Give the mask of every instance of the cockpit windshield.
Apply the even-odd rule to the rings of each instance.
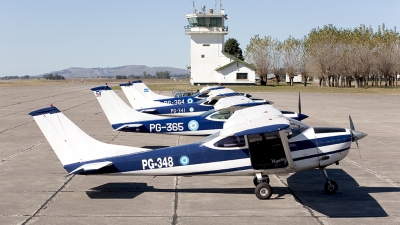
[[[309,126],[299,121],[292,119],[288,119],[290,122],[290,138],[292,138],[300,134],[309,128]]]
[[[195,102],[198,104],[200,104],[207,101],[207,98],[203,98],[205,99],[201,99]]]
[[[215,109],[211,109],[207,111],[206,111],[199,115],[199,116],[204,117],[206,117],[211,114],[217,111]]]
[[[213,134],[204,138],[205,139],[201,139],[200,141],[198,141],[199,144],[203,144],[213,139],[218,137],[220,134],[220,132],[217,132]]]

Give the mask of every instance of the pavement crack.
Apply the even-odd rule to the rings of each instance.
[[[28,218],[21,224],[23,225],[27,224],[30,220],[38,215],[42,210],[46,208],[50,201],[52,201],[58,193],[60,193],[66,186],[75,176],[75,174],[73,174],[73,175],[69,177],[59,189],[51,195],[49,199],[46,200],[44,204],[42,204],[36,212]]]
[[[302,201],[294,192],[289,186],[286,182],[277,175],[275,175],[280,182],[286,186],[286,187],[295,199],[295,200],[301,204],[303,208],[304,208],[310,213],[311,217],[315,219],[319,224],[324,225],[324,223],[318,218],[320,217],[315,216],[315,215],[312,209],[304,204]]]
[[[346,157],[345,160],[346,161],[366,171],[376,176],[381,179],[382,179],[387,182],[396,187],[400,187],[400,185],[386,177],[381,175],[374,171],[363,166],[359,164],[354,161],[353,161]]]
[[[175,179],[175,184],[174,193],[175,191],[174,198],[174,211],[172,219],[171,225],[175,225],[179,222],[177,221],[178,219],[177,211],[178,207],[178,193],[179,183],[180,179],[179,181],[179,176],[176,176]]]
[[[6,158],[1,160],[0,163],[0,164],[6,161],[19,155],[39,145],[48,140],[43,140],[39,142],[19,152]]]
[[[3,133],[10,130],[21,127],[30,123],[34,121],[33,119],[31,120],[30,121],[16,126],[6,129],[2,131],[0,131],[0,133]]]

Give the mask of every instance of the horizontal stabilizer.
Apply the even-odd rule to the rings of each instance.
[[[112,162],[108,161],[104,161],[106,162],[100,162],[85,164],[81,166],[67,174],[67,176],[74,174],[77,174],[81,172],[86,172],[95,171],[108,166],[112,165]]]
[[[144,125],[142,124],[125,124],[115,129],[117,131],[118,131],[125,128],[136,128]]]
[[[146,109],[142,110],[137,110],[140,112],[155,112],[158,110],[154,109]]]

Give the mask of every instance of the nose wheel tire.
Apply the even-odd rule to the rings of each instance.
[[[269,199],[271,197],[272,193],[272,187],[267,183],[259,183],[255,189],[255,194],[258,199]]]
[[[255,186],[256,186],[261,183],[268,183],[268,184],[270,183],[270,179],[269,179],[268,175],[264,175],[263,177],[262,175],[262,181],[260,182],[257,177],[254,177],[253,182]]]
[[[324,186],[324,189],[327,194],[332,194],[336,193],[337,189],[338,191],[338,186],[336,182],[331,180],[329,185],[329,182],[326,182]]]

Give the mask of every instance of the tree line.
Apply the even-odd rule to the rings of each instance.
[[[30,79],[30,76],[29,75],[25,75],[23,76],[10,76],[0,77],[1,80],[5,80],[18,79]]]
[[[155,76],[148,74],[144,71],[143,72],[142,76],[136,76],[132,74],[133,75],[124,76],[126,75],[118,75],[117,74],[116,79],[139,79],[143,78],[150,79],[169,79],[171,78],[170,71],[164,71],[156,72]]]
[[[45,78],[47,80],[65,80],[65,77],[62,76],[58,74],[46,74],[42,76],[44,77],[42,78]]]
[[[283,41],[280,41],[269,36],[261,39],[258,34],[251,38],[249,45],[246,48],[245,58],[251,63],[256,66],[256,74],[259,75],[261,80],[265,82],[268,74],[274,74],[278,80],[279,76],[288,75],[290,79],[290,85],[293,85],[293,79],[295,75],[301,74],[306,87],[309,76],[313,76],[319,78],[319,86],[340,87],[352,87],[352,81],[354,81],[354,87],[365,87],[370,84],[378,87],[397,86],[397,79],[396,75],[400,73],[400,37],[396,29],[387,29],[383,23],[375,33],[372,28],[361,25],[353,29],[339,29],[332,25],[327,25],[322,28],[313,29],[308,35],[301,39],[297,39],[290,37]]]

